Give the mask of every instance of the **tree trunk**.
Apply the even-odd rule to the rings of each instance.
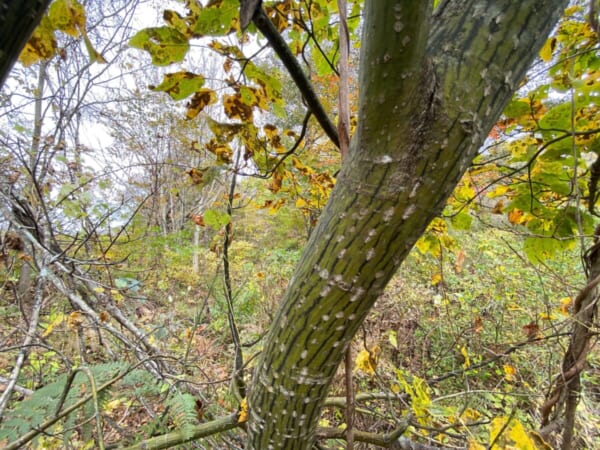
[[[566,5],[567,0],[470,0],[442,1],[431,18],[432,3],[403,0],[366,1],[360,69],[359,124],[336,186],[290,282],[269,333],[261,359],[256,369],[249,399],[249,448],[258,450],[279,449],[307,449],[311,447],[324,398],[346,348],[377,298],[432,218],[440,213],[448,196],[472,160]]]
[[[542,417],[542,426],[548,426],[550,420],[554,422],[560,420],[561,412],[564,417],[561,450],[570,450],[577,447],[574,441],[575,434],[576,412],[581,396],[581,373],[585,369],[588,355],[592,348],[592,341],[595,335],[593,329],[597,311],[597,306],[600,299],[600,240],[599,231],[597,228],[594,245],[585,253],[586,271],[588,275],[588,283],[580,292],[574,302],[572,314],[573,321],[570,339],[568,348],[563,358],[561,372],[554,381],[555,386],[541,409]]]
[[[36,26],[39,22],[51,0],[2,0],[0,4],[0,42],[0,86],[2,86],[9,72]]]

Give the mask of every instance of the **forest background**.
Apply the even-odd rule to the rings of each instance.
[[[319,114],[307,114],[302,93],[254,25],[241,32],[238,1],[175,2],[168,7],[148,1],[85,2],[54,0],[3,86],[0,141],[2,234],[0,320],[0,444],[8,448],[170,448],[245,448],[246,394],[282,297],[338,178],[342,158]],[[588,1],[570,3],[442,210],[429,225],[358,330],[335,375],[316,428],[317,448],[586,448],[600,448],[600,362],[597,350],[595,238],[600,120],[598,115],[599,75],[597,4]],[[327,116],[340,123],[347,112],[348,137],[356,133],[363,2],[349,1],[344,15],[336,1],[264,3],[264,11],[302,65]],[[345,64],[338,27],[345,26],[350,43]]]

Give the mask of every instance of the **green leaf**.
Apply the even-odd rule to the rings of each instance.
[[[239,27],[238,23],[239,11],[239,0],[211,0],[208,4],[201,12],[197,20],[193,30],[196,35],[205,36],[223,36],[236,31]]]
[[[206,210],[203,216],[205,224],[210,227],[218,231],[223,227],[230,223],[231,217],[226,213],[216,210],[208,209],[210,210]]]
[[[529,237],[525,239],[524,247],[524,251],[530,261],[536,263],[553,258],[557,251],[561,249],[560,241],[551,238],[535,237]]]
[[[128,41],[130,46],[148,51],[151,55],[153,64],[159,66],[163,66],[182,61],[189,50],[189,43],[186,37],[174,28],[164,26],[162,27],[147,28],[140,31]]]
[[[522,116],[530,114],[531,108],[530,103],[525,100],[521,99],[512,99],[506,107],[503,113],[507,118],[518,118]]]
[[[181,16],[180,14],[175,11],[169,10],[168,9],[163,11],[163,18],[167,24],[171,27],[175,29],[184,35],[190,37],[192,33],[189,29],[189,25],[186,19]]]
[[[244,72],[247,77],[257,83],[264,91],[266,96],[271,102],[275,102],[277,104],[284,105],[283,100],[281,97],[281,90],[282,88],[280,80],[268,74],[256,65],[250,62],[246,66]]]
[[[82,28],[82,35],[84,43],[90,59],[90,62],[95,63],[102,64],[106,64],[107,62],[101,53],[96,50],[87,35],[86,31]]]
[[[472,218],[470,214],[466,212],[461,212],[451,217],[451,223],[453,227],[458,230],[470,230],[472,222]]]
[[[125,278],[117,278],[114,280],[114,284],[117,289],[128,289],[132,291],[138,291],[141,284],[142,283],[138,280],[133,278],[123,277]]]
[[[151,90],[165,92],[171,96],[175,100],[181,100],[197,92],[205,83],[205,79],[202,75],[198,75],[190,72],[184,71],[186,72],[166,73],[161,84],[157,86],[151,86]]]
[[[85,11],[82,5],[76,0],[56,0],[51,5],[48,12],[48,16],[54,28],[67,34],[74,37],[78,37],[84,29],[86,21]]]
[[[216,139],[220,143],[228,143],[232,141],[234,137],[238,135],[244,126],[245,125],[240,124],[224,123],[216,121],[208,117],[207,121],[210,129]]]

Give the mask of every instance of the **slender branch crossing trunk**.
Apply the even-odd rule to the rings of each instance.
[[[249,448],[259,450],[280,449],[303,450],[311,447],[321,408],[332,379],[347,347],[372,306],[432,218],[440,213],[448,196],[472,160],[566,5],[566,0],[526,0],[517,2],[506,0],[467,0],[443,1],[432,16],[432,1],[379,0],[365,2],[360,78],[359,123],[336,186],[290,282],[271,328],[249,395]]]

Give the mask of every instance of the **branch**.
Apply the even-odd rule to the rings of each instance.
[[[346,0],[338,0],[338,7],[340,19],[339,28],[339,45],[340,49],[339,72],[338,115],[338,134],[340,142],[340,151],[343,159],[348,152],[350,139],[350,121],[349,98],[349,78],[348,74],[349,70],[349,34],[347,25],[346,10]]]
[[[23,395],[28,397],[32,395],[34,391],[19,385],[14,384],[16,385],[13,386],[13,390]],[[4,390],[8,389],[8,386],[1,386],[2,385],[8,385],[10,381],[9,379],[4,377],[0,376],[0,388]]]
[[[355,408],[355,395],[353,381],[352,364],[353,360],[352,355],[352,347],[349,345],[346,351],[345,360],[346,409],[346,430],[347,450],[354,450],[354,430]]]
[[[35,263],[43,278],[47,280],[70,301],[72,305],[86,314],[97,326],[101,326],[134,351],[140,360],[147,359],[151,355],[157,355],[158,351],[149,341],[147,335],[141,332],[110,300],[106,300],[105,308],[121,325],[134,335],[138,342],[134,342],[113,326],[102,321],[93,306],[76,290],[72,289],[59,275],[62,272],[73,279],[79,277],[82,284],[91,291],[93,287],[84,283],[85,279],[76,267],[69,267],[61,261],[61,254],[55,254],[40,242],[30,229],[21,222],[9,209],[8,205],[14,205],[12,197],[0,189],[0,197],[3,201],[0,205],[0,210],[2,214],[15,228],[24,241],[28,241],[34,250],[32,254]],[[155,360],[152,365],[148,360],[148,368],[155,376],[162,378]]]
[[[401,436],[408,430],[409,422],[406,417],[401,424],[396,429],[390,433],[382,434],[360,431],[353,431],[353,440],[381,447],[398,450],[438,450],[445,447],[435,447],[415,442]],[[326,439],[346,439],[346,430],[337,428],[317,428],[317,438]]]
[[[44,277],[39,276],[36,284],[35,295],[35,299],[31,314],[28,331],[23,343],[23,347],[20,352],[15,363],[15,365],[8,379],[7,385],[0,399],[0,421],[4,412],[12,393],[15,388],[20,371],[29,353],[30,345],[33,340],[39,320],[40,313],[44,296]]]
[[[303,96],[310,110],[314,115],[325,132],[333,143],[339,148],[340,146],[338,134],[336,128],[330,120],[313,87],[300,65],[283,38],[264,11],[259,2],[255,0],[248,2],[256,6],[252,19],[257,28],[261,31],[283,63]],[[242,2],[242,12],[244,10],[246,2]]]
[[[236,390],[239,395],[239,400],[246,397],[246,387],[244,381],[244,368],[243,355],[238,328],[236,323],[233,303],[234,299],[230,269],[229,250],[233,234],[233,226],[232,222],[233,212],[233,203],[235,196],[235,191],[237,184],[237,173],[239,169],[240,152],[238,152],[235,163],[235,167],[232,174],[231,182],[227,200],[227,213],[229,217],[229,221],[225,227],[225,233],[223,239],[223,250],[222,257],[225,294],[227,305],[227,316],[234,348],[234,370],[232,376],[232,387]]]
[[[170,448],[174,446],[236,428],[242,426],[238,419],[238,412],[226,416],[194,427],[188,427],[182,430],[178,430],[167,434],[144,440],[130,447],[122,447],[121,450],[154,450]]]
[[[401,399],[405,396],[386,392],[375,392],[373,393],[365,393],[357,394],[354,399],[356,405],[356,403],[374,400],[397,400]],[[330,397],[325,400],[324,405],[326,407],[332,407],[345,408],[347,403],[346,397]]]

